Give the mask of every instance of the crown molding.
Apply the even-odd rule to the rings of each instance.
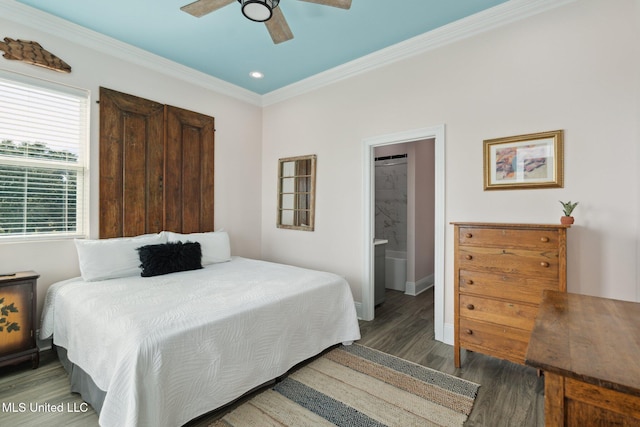
[[[104,35],[12,0],[0,0],[0,15],[5,19],[46,32],[83,46],[199,86],[257,106],[268,106],[364,73],[441,47],[446,45],[573,2],[578,0],[511,0],[491,8],[370,54],[263,95],[248,90]]]
[[[86,28],[12,0],[0,0],[0,17],[37,30],[46,32],[74,43],[144,67],[169,76],[231,97],[258,106],[262,105],[261,95],[198,71],[162,57]]]
[[[297,82],[268,93],[262,96],[262,106],[268,106],[320,88],[351,77],[427,52],[455,42],[535,15],[576,1],[578,0],[511,0],[501,4],[404,41]]]

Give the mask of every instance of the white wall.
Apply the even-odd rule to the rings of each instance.
[[[348,278],[356,300],[360,302],[363,277],[362,202],[363,198],[362,141],[367,138],[446,124],[446,245],[445,322],[452,322],[452,233],[448,221],[557,222],[561,212],[558,200],[579,200],[576,225],[569,231],[569,291],[629,300],[640,300],[639,265],[640,159],[638,122],[640,117],[640,0],[581,0],[553,10],[351,78],[263,108],[180,79],[132,61],[120,60],[67,40],[32,23],[3,14],[0,20],[3,36],[37,41],[74,67],[71,74],[62,74],[0,58],[1,68],[89,89],[95,98],[99,85],[211,115],[216,118],[216,226],[230,231],[233,253],[333,271]],[[483,192],[482,187],[482,139],[565,128],[565,189]],[[277,159],[284,156],[318,154],[316,232],[303,232],[276,228]],[[50,283],[79,273],[72,241],[0,244],[0,271],[34,269],[43,275],[39,283],[39,301]],[[91,138],[91,234],[97,236],[98,106],[92,103]]]
[[[0,59],[0,68],[90,90],[92,98],[91,118],[90,205],[90,237],[98,238],[98,156],[99,106],[95,103],[101,86],[209,115],[215,117],[216,130],[215,173],[215,227],[226,229],[231,235],[232,254],[260,258],[260,221],[261,199],[260,179],[261,157],[261,108],[166,75],[95,51],[7,19],[0,18],[3,37],[36,41],[72,66],[72,74],[63,74],[15,61]],[[72,239],[35,243],[0,243],[0,271],[34,270],[41,274],[38,286],[39,311],[47,288],[52,282],[79,275],[76,252]]]
[[[562,211],[558,200],[579,200],[575,225],[569,232],[568,291],[627,300],[638,300],[637,264],[640,180],[638,87],[640,82],[638,0],[582,0],[419,55],[266,107],[263,116],[262,249],[265,258],[329,270],[344,275],[350,281],[356,301],[361,299],[363,283],[362,201],[363,197],[362,141],[367,138],[442,124],[446,125],[446,173],[445,322],[453,322],[453,246],[451,221],[477,221],[558,223]],[[565,129],[565,184],[564,189],[483,191],[483,139]],[[278,157],[318,154],[316,232],[304,232],[276,229],[276,169]]]

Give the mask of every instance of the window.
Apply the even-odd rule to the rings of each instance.
[[[277,227],[309,231],[314,231],[315,203],[315,185],[316,155],[279,159],[278,196],[278,216]]]
[[[89,99],[88,92],[7,72],[0,71],[0,241],[11,238],[68,237],[85,237],[88,233],[87,218],[87,183],[88,109]]]

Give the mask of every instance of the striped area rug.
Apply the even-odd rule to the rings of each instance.
[[[256,426],[265,427],[338,426],[361,427],[392,426],[462,426],[472,409],[479,385],[357,344],[349,346],[340,346],[289,375],[282,381],[233,410],[209,427],[237,427]]]

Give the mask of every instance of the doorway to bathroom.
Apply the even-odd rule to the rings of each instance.
[[[364,320],[371,320],[375,317],[376,295],[374,283],[376,278],[376,243],[383,243],[388,254],[385,258],[385,287],[411,295],[417,295],[433,286],[434,310],[434,332],[436,340],[443,341],[444,333],[444,155],[444,126],[429,128],[372,138],[364,140],[365,201],[364,205],[365,231],[365,279],[363,284],[361,316]]]
[[[384,284],[386,289],[398,291],[414,296],[420,294],[434,285],[434,205],[435,197],[434,178],[435,148],[433,139],[387,145],[374,148],[375,180],[374,184],[375,206],[375,250],[380,254],[384,253],[384,266],[378,266],[380,258],[376,257],[376,276],[374,281],[379,282],[378,272],[384,270]],[[383,295],[375,295],[376,306],[383,299]]]
[[[374,193],[375,197],[374,206],[375,211],[374,218],[375,227],[374,238],[375,263],[374,292],[374,299],[376,308],[386,301],[386,290],[393,290],[407,293],[408,265],[408,214],[409,196],[413,196],[413,191],[409,195],[408,168],[408,152],[410,148],[405,144],[395,144],[374,148]]]

